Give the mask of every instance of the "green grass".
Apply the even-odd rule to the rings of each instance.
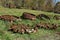
[[[8,22],[7,22],[0,20],[0,40],[55,40],[59,39],[60,36],[59,36],[54,33],[59,32],[60,32],[60,27],[56,30],[49,30],[43,29],[39,29],[37,33],[25,34],[14,33],[9,31],[7,31],[9,27],[10,23]],[[14,22],[16,23],[20,23],[29,24],[30,26],[35,25],[35,24],[40,22],[40,21],[44,22],[55,23],[60,24],[60,20],[54,20],[53,17],[55,15],[60,15],[60,14],[55,14],[52,12],[46,12],[34,10],[24,9],[14,9],[4,8],[0,7],[0,15],[8,14],[11,15],[21,16],[23,12],[28,12],[36,15],[36,16],[40,14],[45,14],[51,17],[51,20],[42,20],[36,19],[35,21],[27,20],[22,19],[22,21]],[[57,36],[57,37],[56,38],[56,36]]]

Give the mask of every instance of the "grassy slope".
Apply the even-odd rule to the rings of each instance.
[[[55,40],[59,39],[60,36],[56,35],[55,32],[59,31],[60,33],[60,28],[59,28],[56,30],[51,30],[39,29],[40,30],[36,33],[28,34],[23,34],[23,35],[16,33],[15,34],[11,32],[7,31],[5,30],[7,30],[9,26],[8,25],[10,25],[7,23],[9,22],[5,22],[1,20],[0,21],[0,39],[3,40]],[[30,9],[26,10],[28,9],[12,9],[4,8],[0,8],[0,15],[8,14],[11,15],[21,16],[23,12],[29,12],[34,14],[37,15],[41,13],[48,15],[52,18],[54,15],[58,15],[59,14],[55,14],[51,12],[45,12],[33,10],[28,10]],[[60,20],[58,21],[53,19],[49,20],[44,20],[46,21],[42,20],[36,19],[38,20],[33,21],[27,20],[22,20],[21,24],[22,23],[28,24],[32,25],[36,23],[39,23],[40,21],[45,22],[56,23],[60,24]],[[6,24],[7,24],[8,24],[7,26]],[[56,36],[57,36],[57,37],[56,38]]]

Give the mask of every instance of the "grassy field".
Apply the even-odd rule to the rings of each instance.
[[[39,29],[37,33],[25,34],[13,33],[9,31],[7,31],[9,27],[10,23],[8,22],[7,22],[0,20],[0,40],[60,40],[60,35],[56,34],[56,32],[60,32],[60,27],[59,27],[55,30],[49,30],[43,29]],[[25,9],[14,9],[4,8],[0,7],[0,15],[8,14],[11,15],[21,16],[23,12],[27,12],[35,14],[36,16],[40,14],[45,14],[51,17],[51,19],[49,20],[41,20],[37,19],[34,21],[29,20],[25,20],[21,19],[23,20],[15,23],[22,23],[26,24],[33,25],[40,22],[40,21],[45,22],[55,23],[60,24],[60,20],[54,20],[53,17],[55,15],[60,15],[60,14],[55,14],[52,12],[46,12],[33,10]]]

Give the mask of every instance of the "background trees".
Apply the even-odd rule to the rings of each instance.
[[[56,13],[60,13],[60,2],[56,3],[56,4],[54,8],[54,12]]]
[[[53,11],[53,0],[45,0],[45,2],[43,6],[43,10],[45,11],[49,11],[49,12]]]
[[[38,10],[49,11],[50,12],[54,10],[52,9],[55,9],[55,11],[60,8],[57,7],[58,5],[57,6],[58,2],[55,7],[54,7],[55,3],[54,5],[53,0],[0,0],[0,6],[11,8],[19,8],[17,9],[24,8],[29,9]]]

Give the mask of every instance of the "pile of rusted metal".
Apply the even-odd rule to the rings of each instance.
[[[57,29],[58,25],[53,23],[53,24],[41,22],[40,23],[36,23],[36,25],[32,25],[35,27],[30,27],[29,25],[21,24],[12,24],[8,30],[12,31],[13,32],[24,34],[25,33],[30,33],[28,34],[32,33],[36,33],[38,30],[38,29],[42,28],[47,29]],[[2,15],[0,16],[0,20],[12,22],[14,22],[19,19],[23,19],[27,20],[25,19],[30,20],[36,20],[37,17],[39,20],[43,20],[43,18],[51,20],[50,19],[50,17],[44,14],[40,14],[37,16],[33,14],[25,12],[21,15],[23,16],[17,17],[19,16],[9,15]],[[54,16],[55,19],[59,19],[59,17],[58,16]]]

